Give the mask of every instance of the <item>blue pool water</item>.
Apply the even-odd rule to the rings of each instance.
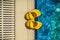
[[[60,0],[35,0],[35,8],[41,11],[41,16],[38,17],[34,20],[39,21],[41,21],[43,25],[42,26],[40,29],[36,30],[35,31],[35,40],[60,40]]]

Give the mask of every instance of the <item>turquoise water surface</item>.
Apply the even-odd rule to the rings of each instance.
[[[41,21],[43,25],[42,26],[40,29],[36,30],[35,31],[35,40],[60,40],[60,0],[35,0],[35,8],[39,10],[40,10],[42,15],[36,18],[35,20],[37,21]]]

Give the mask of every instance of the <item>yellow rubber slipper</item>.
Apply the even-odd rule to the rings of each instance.
[[[39,11],[40,10],[35,9],[31,10],[31,11],[26,13],[25,18],[28,20],[30,20],[35,18],[41,15],[41,12]]]
[[[26,22],[26,26],[29,28],[34,29],[38,29],[42,27],[42,23],[40,22],[30,20]]]

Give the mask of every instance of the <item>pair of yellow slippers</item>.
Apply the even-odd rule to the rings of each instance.
[[[27,27],[33,29],[37,29],[41,28],[42,24],[42,23],[34,20],[35,18],[41,15],[41,12],[39,10],[35,9],[31,10],[31,11],[26,13],[25,18],[27,20],[25,24],[26,26]]]

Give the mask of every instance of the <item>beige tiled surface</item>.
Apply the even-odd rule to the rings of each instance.
[[[33,9],[34,9],[34,0],[16,0],[16,9],[15,7],[16,11],[15,9],[16,13],[15,18],[16,16],[15,20],[16,20],[15,26],[16,24],[15,30],[16,28],[16,40],[34,40],[34,30],[30,30],[25,27],[25,24],[26,20],[24,18],[25,13]]]

